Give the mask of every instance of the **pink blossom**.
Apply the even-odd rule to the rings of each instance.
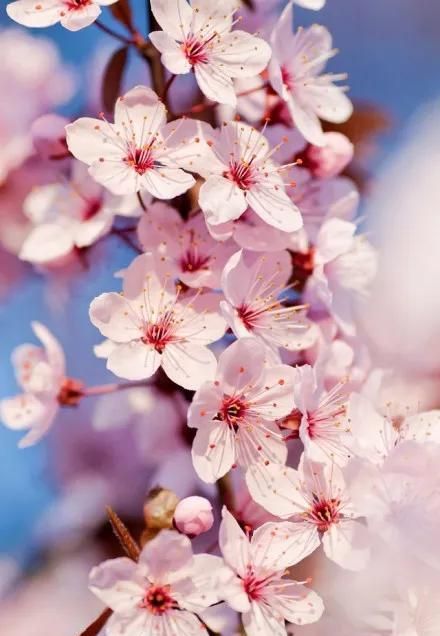
[[[316,461],[335,462],[341,465],[345,464],[350,457],[350,451],[346,444],[346,439],[350,435],[350,426],[346,416],[348,396],[343,381],[336,384],[327,392],[324,388],[321,375],[319,370],[308,365],[304,365],[295,369],[296,376],[294,386],[295,406],[299,423],[299,436],[304,445],[306,457]]]
[[[195,181],[193,177],[181,169],[182,162],[179,158],[179,152],[185,151],[186,139],[180,138],[187,125],[184,119],[166,124],[166,108],[152,89],[144,86],[137,86],[118,99],[115,108],[114,123],[91,118],[81,118],[66,127],[68,148],[74,156],[88,165],[91,176],[116,195],[135,193],[145,190],[159,199],[173,198],[185,192],[194,185]],[[180,128],[180,136],[176,136]]]
[[[271,149],[267,140],[262,133],[247,124],[239,122],[225,122],[219,131],[212,131],[212,140],[207,139],[208,147],[205,170],[199,169],[200,174],[207,179],[200,189],[199,202],[209,224],[216,225],[239,218],[249,207],[268,224],[286,232],[292,232],[301,228],[303,223],[299,210],[286,193],[286,186],[290,181],[284,182],[284,173],[288,173],[295,164],[287,164],[280,167],[271,157],[280,148],[276,146]]]
[[[217,240],[224,241],[231,236],[241,248],[253,251],[265,252],[279,251],[287,248],[296,251],[304,253],[315,243],[320,226],[324,220],[335,217],[351,220],[357,208],[359,200],[359,193],[351,180],[344,177],[339,177],[323,180],[313,178],[310,172],[303,168],[293,168],[292,175],[295,180],[295,187],[290,189],[289,193],[293,201],[299,208],[303,218],[304,226],[296,232],[288,233],[267,224],[249,208],[238,219],[219,224],[211,224],[207,218],[207,227],[212,236]]]
[[[355,236],[356,224],[341,219],[332,218],[324,222],[318,234],[314,255],[314,269],[313,274],[308,280],[305,299],[314,308],[324,307],[333,317],[343,332],[353,336],[356,332],[355,320],[357,307],[368,298],[371,286],[377,271],[377,253],[364,236],[360,235]]]
[[[275,634],[279,636],[287,636],[285,621],[299,625],[317,622],[323,613],[324,608],[321,598],[302,583],[289,578],[284,578],[286,568],[299,562],[311,552],[302,543],[298,535],[294,524],[288,522],[266,523],[255,531],[251,539],[241,529],[234,517],[224,507],[223,512],[223,520],[220,528],[219,541],[225,562],[230,570],[230,577],[224,587],[223,595],[230,606],[242,614],[243,623],[247,636],[257,636],[261,634]]]
[[[302,156],[305,167],[309,168],[314,176],[323,179],[333,178],[341,173],[353,159],[354,151],[354,147],[350,140],[344,135],[338,132],[327,132],[323,134],[325,144],[322,146],[315,146],[311,144],[308,146]]]
[[[59,408],[61,392],[66,382],[65,371],[65,359],[63,351],[60,345],[47,328],[37,322],[32,322],[32,329],[44,347],[39,347],[32,344],[23,344],[15,349],[12,356],[17,382],[23,390],[23,394],[10,398],[3,399],[0,403],[0,416],[4,424],[9,428],[16,431],[29,430],[19,444],[21,448],[33,445],[46,434],[53,422]]]
[[[319,146],[325,145],[320,119],[336,123],[345,122],[352,115],[352,104],[345,94],[344,89],[334,84],[335,81],[347,79],[345,74],[322,74],[326,61],[336,53],[332,46],[332,37],[325,27],[314,25],[306,29],[301,28],[294,34],[292,33],[293,13],[293,3],[289,2],[279,19],[271,37],[273,54],[269,69],[269,76],[272,87],[286,102],[295,125],[309,142]]]
[[[47,264],[62,258],[69,254],[76,248],[83,248],[91,245],[110,231],[115,215],[132,216],[139,216],[142,210],[135,195],[116,196],[107,191],[90,177],[84,164],[74,161],[69,181],[46,185],[33,189],[24,202],[24,212],[34,225],[22,246],[19,258],[37,264]]]
[[[233,16],[239,4],[234,0],[227,0],[220,5],[214,0],[194,1],[191,5],[185,0],[151,0],[151,7],[156,20],[164,31],[153,31],[149,36],[154,45],[161,53],[162,64],[173,74],[184,74],[194,71],[195,77],[201,90],[208,99],[234,106],[236,101],[232,78],[254,76],[261,72],[268,64],[271,54],[270,46],[263,40],[240,30],[231,31],[234,24]]]
[[[220,356],[215,380],[203,383],[195,395],[188,414],[188,425],[198,429],[193,445],[192,454],[194,466],[199,476],[208,483],[216,481],[237,464],[246,469],[253,464],[262,473],[271,462],[284,464],[287,457],[287,448],[275,421],[289,413],[293,406],[293,368],[279,364],[274,365],[266,364],[266,351],[263,345],[253,339],[243,338],[232,344]]]
[[[349,570],[359,570],[364,567],[369,557],[369,541],[366,527],[358,520],[360,515],[352,503],[341,469],[335,464],[314,462],[303,456],[298,469],[272,464],[268,468],[264,479],[260,478],[257,472],[253,470],[253,478],[247,481],[253,498],[270,512],[284,518],[289,518],[297,527],[297,532],[302,534],[302,545],[317,547],[321,541],[327,557],[342,567]]]
[[[200,287],[219,288],[221,276],[224,266],[231,255],[236,251],[236,247],[232,241],[217,241],[212,238],[207,230],[203,215],[198,214],[187,221],[183,221],[175,209],[161,202],[157,202],[149,206],[147,213],[143,215],[138,227],[138,236],[141,244],[145,251],[155,251],[161,260],[165,262],[171,274],[189,287]]]
[[[6,8],[9,17],[21,25],[28,27],[48,27],[60,22],[62,26],[71,31],[77,31],[92,24],[101,14],[101,6],[105,6],[113,4],[118,0],[17,0],[14,2],[10,2]]]
[[[222,561],[219,557],[203,554],[193,556],[190,542],[188,538],[173,531],[164,530],[144,547],[137,563],[125,557],[109,560],[94,568],[90,574],[90,590],[114,612],[106,627],[106,633],[110,636],[145,634],[159,634],[163,636],[198,636],[202,634],[207,636],[208,632],[197,617],[197,613],[219,601],[217,590],[218,586],[217,579],[222,568]]]
[[[106,367],[120,377],[132,380],[144,379],[153,375],[160,366],[175,383],[188,389],[196,389],[206,379],[213,376],[216,366],[215,355],[208,349],[207,345],[221,338],[225,331],[225,322],[218,312],[218,295],[207,293],[194,293],[184,296],[179,286],[175,286],[168,273],[157,270],[155,260],[151,254],[147,253],[136,258],[124,274],[123,293],[103,293],[92,301],[90,308],[90,320],[110,342]]]
[[[191,496],[180,501],[176,508],[174,516],[174,522],[178,530],[190,537],[194,537],[208,531],[212,528],[214,522],[214,518],[212,506],[209,501],[205,498],[197,496]]]
[[[10,171],[20,166],[22,162],[33,154],[34,150],[32,140],[32,125],[35,119],[70,99],[75,88],[71,72],[62,66],[60,55],[52,42],[43,38],[35,38],[28,33],[14,28],[2,30],[0,34],[0,48],[2,56],[2,63],[0,71],[0,88],[9,98],[0,101],[0,143],[2,150],[0,158],[0,183],[4,181]],[[22,63],[17,64],[18,58]]]
[[[225,318],[237,337],[253,337],[261,341],[276,354],[280,347],[295,351],[309,347],[313,343],[315,336],[304,316],[304,308],[291,305],[289,301],[287,282],[290,277],[292,269],[290,256],[287,251],[262,254],[240,251],[231,257],[224,269],[222,280],[222,286],[225,298],[220,305]]]

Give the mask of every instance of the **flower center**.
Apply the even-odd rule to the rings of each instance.
[[[219,413],[217,414],[217,418],[226,423],[233,430],[237,431],[239,426],[246,414],[248,407],[248,405],[239,397],[224,395],[222,404]]]
[[[248,190],[256,183],[255,172],[252,165],[252,160],[248,162],[242,159],[238,161],[232,159],[229,163],[229,170],[224,173],[224,177],[234,182],[241,190]]]
[[[210,256],[206,256],[200,253],[197,249],[192,246],[190,246],[182,256],[180,260],[180,267],[183,272],[193,272],[198,271],[203,269],[207,270],[209,268],[207,266],[210,260]]]
[[[340,519],[340,514],[339,510],[340,504],[340,500],[336,498],[332,498],[327,500],[320,500],[315,494],[313,495],[314,501],[313,506],[307,514],[308,520],[315,524],[320,532],[326,532],[332,524],[338,523]]]
[[[73,11],[80,10],[83,8],[92,4],[92,0],[65,0],[65,3],[69,11]]]
[[[257,310],[252,307],[248,305],[242,304],[237,309],[238,315],[244,325],[248,330],[252,330],[257,324],[258,318],[262,312],[261,310]]]
[[[152,585],[147,591],[141,603],[141,608],[146,609],[152,614],[161,616],[169,610],[177,607],[177,604],[170,594],[170,586],[156,586]]]
[[[77,406],[84,394],[84,387],[83,383],[78,380],[70,378],[65,378],[59,389],[58,393],[57,398],[58,403],[62,406]]]
[[[174,318],[174,314],[171,310],[164,313],[159,322],[153,323],[149,323],[146,325],[144,334],[142,338],[142,342],[151,346],[159,353],[162,353],[167,345],[177,341],[174,331],[175,323]]]
[[[124,158],[124,162],[135,170],[137,174],[143,176],[146,172],[154,167],[154,160],[151,151],[151,146],[147,146],[141,149],[137,148],[131,148],[128,153],[126,157]]]
[[[250,600],[256,601],[260,600],[263,594],[263,590],[265,585],[265,581],[259,580],[251,570],[243,580],[243,585],[244,589]]]
[[[193,66],[197,64],[204,64],[208,63],[209,59],[208,55],[207,46],[210,40],[206,41],[200,39],[195,35],[191,33],[182,44],[181,47],[189,63]]]

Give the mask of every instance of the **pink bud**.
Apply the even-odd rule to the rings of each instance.
[[[32,125],[31,130],[34,146],[36,150],[43,158],[50,159],[62,158],[68,154],[65,138],[65,126],[70,122],[65,118],[55,114],[47,114],[36,119]]]
[[[328,132],[324,134],[326,144],[322,147],[310,145],[306,151],[306,167],[310,167],[315,177],[322,178],[331,178],[341,173],[353,158],[354,147],[350,140],[344,135],[338,132]]]
[[[177,506],[174,516],[174,523],[179,531],[191,537],[197,536],[210,530],[214,521],[214,517],[212,507],[209,501],[203,497],[193,496],[181,500]]]

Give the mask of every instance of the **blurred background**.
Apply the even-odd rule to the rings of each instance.
[[[375,338],[379,356],[394,357],[398,352],[404,363],[417,359],[422,375],[430,376],[438,371],[437,320],[426,322],[427,313],[436,316],[436,305],[430,306],[429,280],[412,303],[411,272],[415,290],[435,258],[440,212],[438,202],[439,135],[434,136],[435,106],[430,106],[439,96],[438,61],[440,57],[440,5],[438,0],[327,0],[327,7],[319,13],[296,9],[296,24],[308,25],[316,20],[329,28],[340,52],[331,63],[331,69],[349,74],[350,94],[356,105],[356,115],[345,130],[363,148],[352,174],[363,185],[363,208],[374,242],[388,244],[390,237],[404,233],[406,240],[387,246],[383,284],[377,291],[377,301],[367,321],[376,335],[381,323],[381,338]],[[76,514],[85,525],[95,523],[95,503],[102,500],[98,475],[108,477],[115,486],[113,503],[121,508],[126,497],[148,489],[152,469],[144,464],[139,472],[121,469],[120,440],[124,438],[124,458],[129,464],[133,457],[126,429],[113,431],[109,436],[91,430],[89,407],[82,407],[62,417],[50,437],[31,449],[17,450],[17,435],[0,426],[0,589],[23,568],[36,569],[47,544],[56,543]],[[29,323],[36,319],[48,326],[65,348],[69,375],[94,384],[111,381],[103,361],[94,358],[93,347],[100,339],[88,318],[88,304],[100,292],[114,288],[113,272],[125,266],[134,253],[115,237],[96,248],[92,270],[85,269],[68,281],[52,280],[15,261],[2,247],[0,253],[0,398],[14,394],[17,390],[10,361],[11,350],[21,342],[35,342]],[[50,40],[59,54],[59,77],[52,76],[54,82],[68,82],[67,100],[57,99],[56,111],[73,118],[85,111],[95,115],[100,111],[100,77],[106,61],[117,46],[112,38],[93,26],[73,34],[58,26],[26,32],[37,40]],[[18,174],[0,187],[0,216],[13,217],[27,174]],[[81,560],[57,570],[56,578],[67,589],[69,577],[73,579],[68,606],[75,606],[75,582],[86,579],[88,563],[97,559],[84,554]],[[3,105],[0,109],[0,152],[3,130],[23,112],[8,96],[10,75],[0,67],[0,87]],[[6,30],[21,31],[6,17],[4,0],[0,12],[0,56],[11,58],[11,40],[5,37]],[[383,301],[394,285],[395,276],[410,278],[408,290],[387,307],[388,323],[384,318]],[[149,81],[145,67],[134,59],[125,80],[125,87]],[[143,34],[148,33],[145,1],[134,0],[135,23]],[[21,608],[38,602],[42,608],[45,588],[42,583],[37,592],[21,591]],[[33,64],[32,46],[25,55],[15,56],[17,73]],[[399,339],[390,345],[389,333],[397,319],[406,325]],[[414,127],[423,126],[425,146],[414,143]],[[117,30],[121,28],[104,8],[102,21]],[[84,616],[95,611],[94,600],[84,601]],[[390,264],[394,248],[400,257],[397,273]],[[427,220],[416,236],[412,222]],[[3,245],[9,246],[9,226],[4,228]],[[417,181],[418,169],[432,178]],[[415,305],[420,309],[413,318],[406,316]],[[436,297],[435,277],[433,272],[432,296]],[[5,122],[1,118],[9,107],[10,111]],[[88,492],[90,497],[84,504],[83,493]],[[87,596],[85,591],[78,591],[78,598]],[[424,216],[427,205],[433,214]],[[402,272],[402,267],[409,267],[408,276]],[[420,251],[411,252],[416,242]]]

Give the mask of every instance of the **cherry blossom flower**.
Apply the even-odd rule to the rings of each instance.
[[[439,593],[437,584],[431,585],[426,584],[417,586],[411,585],[407,590],[396,612],[394,629],[391,636],[436,636],[440,631],[440,610],[438,602]]]
[[[205,554],[193,556],[189,538],[172,531],[164,530],[144,547],[137,563],[125,557],[109,560],[94,568],[90,574],[90,590],[115,612],[106,625],[107,636],[116,636],[122,634],[158,634],[165,636],[196,636],[203,634],[207,636],[208,632],[198,618],[197,613],[219,601],[217,579],[223,566],[221,558]]]
[[[299,231],[288,233],[268,225],[256,214],[249,208],[238,219],[219,224],[211,224],[207,218],[207,226],[210,233],[216,240],[224,241],[231,236],[241,248],[252,251],[269,252],[289,249],[298,252],[305,253],[315,244],[320,227],[325,220],[335,217],[351,220],[356,212],[359,200],[359,193],[351,180],[344,177],[337,177],[324,180],[313,178],[310,172],[303,168],[294,168],[292,174],[295,180],[295,187],[290,189],[289,193],[293,201],[299,208],[303,217],[304,225]]]
[[[13,353],[12,359],[18,384],[23,389],[23,393],[14,397],[3,399],[0,403],[0,417],[5,425],[12,430],[21,431],[29,430],[19,443],[21,448],[33,445],[45,435],[51,426],[59,409],[60,404],[69,403],[69,397],[75,398],[82,386],[65,377],[65,359],[63,351],[58,342],[45,326],[37,322],[32,322],[32,328],[35,334],[42,343],[43,347],[30,344],[24,344],[16,348]]]
[[[114,123],[91,118],[81,118],[66,127],[68,149],[74,156],[88,165],[91,176],[116,195],[129,194],[145,190],[159,199],[173,198],[187,191],[195,182],[193,177],[182,170],[179,155],[188,140],[181,136],[186,126],[184,119],[166,124],[166,108],[151,88],[143,86],[137,86],[118,99],[115,108]],[[182,126],[179,135],[175,135]]]
[[[113,4],[119,0],[17,0],[8,4],[6,8],[9,17],[21,25],[28,27],[48,27],[60,22],[62,26],[71,31],[77,31],[92,24],[98,18],[101,13],[101,6],[107,6]]]
[[[320,371],[308,365],[304,365],[295,369],[296,376],[294,386],[296,413],[299,423],[299,436],[304,445],[306,457],[316,461],[335,462],[341,465],[345,464],[350,457],[350,451],[345,442],[350,433],[350,427],[347,418],[347,406],[348,396],[343,381],[336,384],[327,392],[323,387]]]
[[[332,46],[332,37],[325,27],[314,25],[305,29],[301,28],[294,34],[292,33],[293,15],[293,3],[289,2],[279,19],[271,37],[273,54],[269,69],[269,76],[272,87],[286,102],[295,125],[309,142],[318,146],[325,145],[320,119],[336,123],[345,122],[352,114],[352,104],[345,94],[343,88],[336,86],[334,82],[346,79],[344,74],[322,74],[326,61],[336,53]]]
[[[251,467],[252,479],[248,480],[249,489],[254,499],[271,513],[290,520],[298,526],[298,532],[301,532],[303,545],[312,545],[316,547],[321,541],[327,557],[342,567],[349,570],[359,570],[364,567],[369,557],[369,542],[367,528],[358,519],[360,515],[351,501],[342,471],[336,464],[315,462],[302,456],[298,470],[274,464],[267,467],[264,480]]]
[[[219,288],[223,268],[230,256],[236,251],[236,247],[232,241],[216,241],[209,234],[202,214],[195,215],[187,221],[183,221],[175,209],[161,202],[157,202],[148,207],[148,212],[142,216],[138,229],[138,236],[144,251],[155,251],[161,260],[165,262],[171,274],[189,287],[200,287]]]
[[[240,251],[233,255],[224,268],[222,283],[225,300],[220,303],[221,309],[228,323],[237,337],[253,337],[261,341],[276,355],[280,347],[295,351],[309,347],[313,342],[316,336],[306,320],[303,307],[289,306],[288,288],[286,285],[291,273],[290,256],[287,251],[262,254]]]
[[[160,366],[176,384],[194,390],[206,379],[213,376],[216,366],[215,356],[206,346],[222,337],[225,331],[225,322],[218,311],[218,297],[214,294],[193,293],[183,297],[180,286],[176,287],[167,272],[157,270],[155,260],[149,252],[136,258],[124,274],[123,293],[103,293],[92,301],[90,308],[90,320],[111,343],[108,351],[107,368],[120,377],[132,380],[139,380],[152,376]]]
[[[288,414],[293,406],[293,369],[284,364],[266,365],[266,351],[264,346],[253,339],[242,337],[220,355],[215,381],[204,382],[196,393],[188,413],[188,425],[198,429],[193,445],[192,454],[194,466],[199,476],[208,483],[214,482],[238,464],[246,469],[254,463],[262,470],[272,462],[284,464],[287,457],[287,449],[281,433],[274,421]]]
[[[322,306],[332,315],[343,332],[349,335],[355,335],[356,331],[355,320],[357,306],[368,298],[371,286],[377,271],[377,253],[364,236],[360,235],[355,236],[356,225],[343,219],[331,218],[324,223],[319,231],[314,252],[314,269],[313,274],[308,281],[305,296],[305,301],[310,303],[312,307]]]
[[[219,542],[225,562],[231,572],[232,577],[224,587],[223,595],[230,606],[242,614],[243,625],[247,636],[256,636],[270,633],[279,636],[287,636],[285,621],[299,625],[312,623],[319,620],[323,612],[324,608],[321,598],[303,583],[284,576],[288,567],[297,563],[310,553],[299,540],[295,525],[289,522],[267,523],[259,527],[250,540],[241,529],[234,517],[224,507],[219,536]]]
[[[240,30],[231,31],[234,24],[233,16],[239,4],[234,0],[227,0],[220,5],[214,0],[193,0],[191,5],[185,0],[151,0],[151,7],[156,20],[164,31],[153,31],[149,36],[154,45],[161,53],[162,64],[173,74],[186,74],[193,70],[198,84],[205,96],[214,101],[235,106],[236,100],[232,78],[257,76],[268,64],[271,54],[270,46],[263,40]]]
[[[70,181],[42,186],[31,191],[24,203],[24,212],[33,223],[33,227],[23,244],[20,253],[20,258],[36,264],[46,264],[66,256],[76,248],[88,247],[110,231],[115,215],[132,216],[139,216],[142,211],[135,195],[116,196],[107,191],[89,176],[87,169],[81,162],[74,162]]]
[[[198,170],[206,180],[200,189],[199,202],[209,224],[216,225],[239,218],[249,207],[268,224],[286,232],[292,232],[302,228],[303,222],[299,210],[286,193],[286,187],[291,181],[285,182],[283,176],[296,164],[277,165],[271,156],[279,149],[278,145],[271,149],[267,140],[262,133],[247,124],[239,122],[224,122],[220,130],[212,131],[212,139],[206,140],[211,152],[207,152],[206,168]]]
[[[375,464],[381,465],[390,455],[397,444],[407,441],[413,441],[421,444],[430,443],[440,444],[440,410],[432,410],[411,415],[398,422],[393,422],[392,418],[379,412],[367,396],[357,393],[352,393],[347,404],[347,418],[352,434],[350,438],[352,452],[355,456],[363,458]]]

